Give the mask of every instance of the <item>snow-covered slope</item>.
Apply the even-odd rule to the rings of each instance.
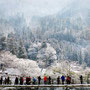
[[[38,66],[38,64],[34,61],[26,59],[20,59],[13,55],[9,52],[5,52],[3,51],[1,52],[0,53],[0,63],[4,64],[5,73],[6,72],[8,72],[8,74],[16,75],[14,74],[18,75],[31,76],[35,76],[39,75],[41,70],[40,69]]]

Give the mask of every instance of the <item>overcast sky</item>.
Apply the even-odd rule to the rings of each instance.
[[[54,14],[58,12],[65,6],[72,2],[74,0],[0,0],[0,11],[1,11],[8,15],[14,14],[18,12],[21,13],[21,12],[25,14],[24,15],[28,16],[32,16],[35,15],[33,16],[37,15],[41,16],[50,15]]]

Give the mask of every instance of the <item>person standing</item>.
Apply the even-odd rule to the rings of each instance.
[[[10,77],[8,77],[7,80],[7,84],[10,84]]]
[[[44,84],[47,84],[47,76],[44,76]]]
[[[23,77],[20,77],[20,85],[23,85],[24,80]]]
[[[70,84],[70,77],[68,75],[66,78],[66,83],[69,84]]]
[[[29,85],[30,85],[31,81],[31,77],[26,77],[26,84]]]
[[[30,75],[28,79],[29,81],[29,86],[31,83],[31,79]]]
[[[80,75],[80,83],[83,84],[83,77],[84,76]]]
[[[5,77],[4,83],[7,84],[7,78]]]
[[[26,77],[26,86],[28,83],[28,77]]]
[[[15,83],[17,86],[18,82],[18,77],[16,77],[15,79]]]
[[[37,78],[33,77],[33,84],[35,85],[37,80],[35,79]]]
[[[70,75],[69,77],[70,78],[69,83],[70,85],[72,83],[72,79]]]
[[[49,76],[48,80],[48,84],[51,84],[51,77]]]
[[[3,82],[3,77],[1,75],[0,82],[1,86]]]
[[[60,84],[60,76],[58,76],[57,79],[57,84]]]
[[[64,84],[65,78],[65,76],[63,75],[61,76],[62,84]]]
[[[38,76],[38,84],[41,84],[41,78],[42,77]]]

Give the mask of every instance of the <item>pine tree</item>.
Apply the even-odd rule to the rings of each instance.
[[[18,42],[17,42],[14,34],[12,33],[8,35],[7,42],[7,50],[9,50],[12,54],[17,55],[18,51]]]
[[[6,38],[5,36],[1,36],[0,34],[0,50],[5,50],[7,45]]]
[[[20,44],[18,50],[18,57],[21,58],[27,58],[27,53],[25,48],[22,42],[21,41],[20,39]]]

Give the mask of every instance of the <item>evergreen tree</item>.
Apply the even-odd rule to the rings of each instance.
[[[12,54],[17,55],[18,51],[18,41],[17,43],[16,38],[14,34],[12,33],[8,35],[7,42],[7,50],[9,50]]]
[[[21,58],[27,58],[27,53],[25,48],[22,42],[21,41],[20,39],[20,44],[18,50],[18,57]]]
[[[7,46],[6,37],[1,35],[0,36],[0,50],[5,50]]]

